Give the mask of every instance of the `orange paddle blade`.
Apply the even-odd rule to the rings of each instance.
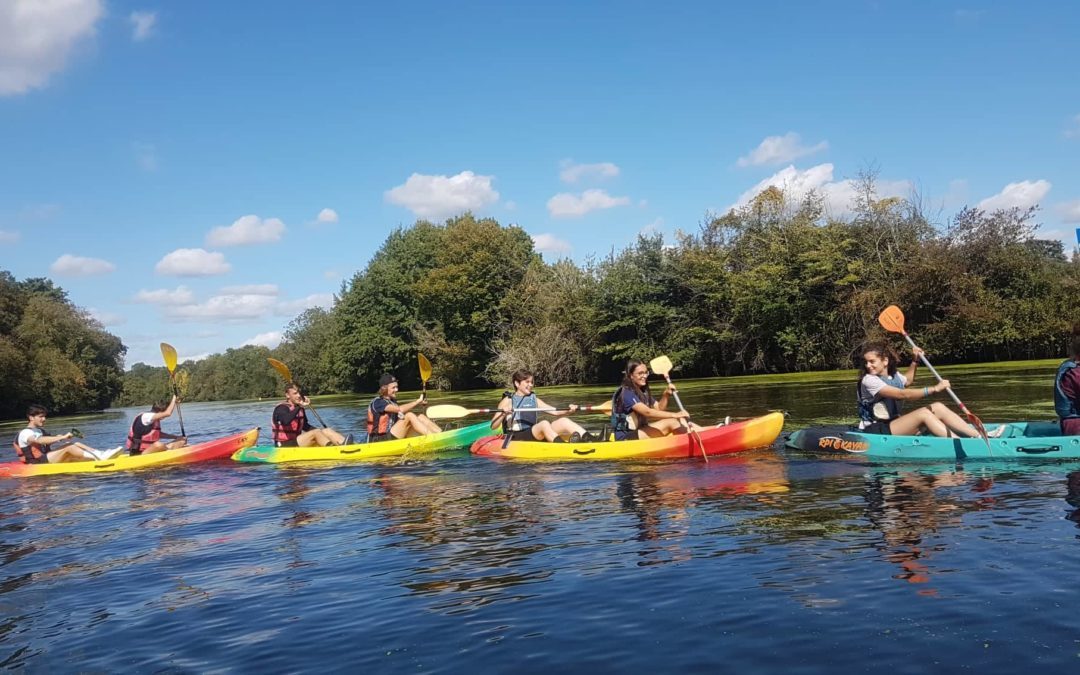
[[[901,334],[905,333],[905,318],[903,313],[897,305],[890,305],[881,312],[878,318],[879,322],[887,331]]]

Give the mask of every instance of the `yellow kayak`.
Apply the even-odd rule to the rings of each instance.
[[[606,460],[700,458],[703,453],[709,456],[726,454],[771,445],[780,434],[784,420],[783,414],[778,412],[740,422],[703,428],[699,434],[674,434],[662,437],[639,440],[570,443],[527,441],[511,441],[503,448],[504,440],[502,436],[490,436],[477,440],[470,449],[474,455],[527,460]]]

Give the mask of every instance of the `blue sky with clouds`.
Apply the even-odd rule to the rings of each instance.
[[[128,362],[159,363],[158,342],[169,341],[188,357],[249,343],[275,345],[285,324],[307,306],[329,304],[343,281],[363,266],[392,229],[421,217],[438,220],[466,210],[523,226],[547,257],[601,255],[629,244],[640,231],[693,231],[707,211],[725,211],[770,184],[821,192],[834,212],[843,213],[851,196],[850,179],[869,165],[877,168],[883,194],[920,195],[943,220],[964,204],[991,208],[1040,204],[1041,234],[1074,245],[1080,217],[1079,3],[1070,2],[686,2],[664,7],[652,2],[411,2],[389,3],[246,1],[0,0],[0,265],[20,278],[49,275],[129,346]]]

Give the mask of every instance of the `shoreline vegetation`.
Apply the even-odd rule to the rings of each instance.
[[[686,389],[703,380],[718,380],[722,386],[842,382],[852,381],[854,377],[854,368],[833,370],[759,374],[718,377],[680,378],[680,385]],[[1041,369],[1050,377],[1060,363],[1060,359],[1034,359],[1013,361],[943,365],[937,369],[946,375],[985,373],[996,370]],[[141,407],[134,404],[116,405],[98,411],[83,411],[54,416],[51,421],[61,426],[82,420],[95,420],[105,416],[121,414],[118,408]],[[374,392],[349,392],[311,395],[312,403],[321,405],[332,404],[336,402],[347,403],[359,398],[364,401],[374,396]],[[560,395],[562,389],[574,390],[584,385],[614,390],[618,383],[612,381],[599,383],[554,385],[545,387],[545,391],[554,396]],[[282,397],[251,398],[199,401],[199,403],[266,403],[269,411]],[[469,401],[479,393],[490,393],[497,397],[499,387],[493,386],[457,392]],[[9,419],[0,419],[0,429],[11,429],[20,428],[26,423],[24,418],[16,417]],[[402,394],[407,397],[420,391],[402,389]],[[1047,405],[1053,403],[1047,398]]]
[[[436,367],[429,387],[444,390],[503,386],[514,369],[528,367],[545,386],[618,381],[625,359],[669,355],[680,379],[771,374],[813,378],[830,369],[850,373],[860,343],[887,337],[875,320],[881,308],[894,303],[905,309],[910,329],[938,365],[1063,358],[1080,291],[1080,251],[1066,252],[1060,241],[1035,239],[1037,208],[984,211],[966,207],[943,223],[934,223],[918,199],[878,198],[873,175],[862,175],[848,214],[828,214],[819,194],[795,200],[776,187],[767,188],[746,205],[721,215],[707,214],[694,233],[678,233],[671,243],[658,234],[640,234],[632,245],[601,258],[545,262],[523,228],[465,214],[438,225],[424,220],[393,230],[365,267],[341,285],[333,309],[311,308],[292,320],[278,348],[246,346],[180,365],[185,401],[274,399],[282,384],[265,359],[285,361],[310,395],[370,393],[382,372],[394,372],[407,388],[419,383],[416,352],[423,352]],[[7,395],[0,405],[0,418],[18,418],[30,401],[45,405],[57,413],[145,404],[169,397],[169,376],[165,366],[137,363],[123,372],[124,345],[48,279],[17,280],[0,269],[0,380]]]

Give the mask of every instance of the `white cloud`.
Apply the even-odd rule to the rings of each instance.
[[[136,163],[140,169],[149,172],[156,171],[159,165],[156,147],[152,144],[136,142],[132,145]]]
[[[800,200],[812,191],[821,195],[829,212],[837,215],[850,212],[852,203],[857,194],[856,181],[849,179],[833,181],[833,165],[829,162],[801,171],[790,165],[758,183],[740,195],[736,202],[729,208],[736,208],[746,205],[761,192],[771,186],[782,189],[790,200]],[[904,180],[884,180],[878,179],[875,183],[878,198],[906,196],[911,190],[911,182]]]
[[[155,272],[160,275],[188,277],[221,275],[230,271],[231,267],[226,261],[224,255],[219,252],[209,252],[200,248],[195,249],[177,249],[164,256],[155,266]]]
[[[271,331],[258,334],[248,340],[243,342],[241,346],[253,345],[266,347],[270,349],[274,349],[281,343],[282,337],[282,333],[278,331]]]
[[[665,222],[662,217],[658,217],[648,224],[643,227],[638,233],[642,235],[648,235],[660,232]]]
[[[599,180],[616,177],[620,174],[619,166],[609,162],[588,164],[580,164],[568,159],[561,162],[560,178],[563,182],[572,184],[582,180]]]
[[[1066,138],[1075,139],[1080,137],[1080,115],[1077,115],[1072,118],[1063,133]]]
[[[1034,181],[1023,181],[1008,184],[997,194],[982,200],[977,204],[977,208],[991,212],[1003,209],[1018,208],[1027,208],[1038,204],[1050,190],[1052,186],[1050,182],[1041,179]]]
[[[580,196],[568,193],[558,193],[547,201],[547,209],[552,217],[579,217],[593,210],[606,209],[629,204],[631,200],[627,197],[612,197],[606,191],[599,189],[591,189],[583,192]]]
[[[337,270],[333,269],[328,269],[323,272],[323,277],[329,280],[334,280],[340,278],[340,274]]]
[[[245,285],[226,286],[221,289],[220,294],[225,295],[258,295],[277,296],[280,292],[278,286],[274,284],[251,284]]]
[[[127,320],[126,317],[116,313],[91,308],[86,311],[105,327],[117,326],[125,324]]]
[[[330,293],[320,293],[318,294],[312,294],[297,300],[279,302],[275,310],[275,314],[282,316],[295,316],[308,309],[314,307],[322,307],[328,309],[334,306],[334,295]]]
[[[165,308],[165,316],[173,320],[218,321],[244,322],[258,319],[268,315],[276,304],[276,297],[260,294],[221,294],[213,296],[203,303],[174,306]]]
[[[82,41],[94,35],[96,22],[103,16],[103,0],[6,0],[0,3],[0,95],[22,94],[34,88],[44,87],[51,76],[64,68],[70,52]]]
[[[182,285],[173,290],[165,289],[146,290],[144,289],[138,291],[133,298],[133,302],[166,305],[184,305],[194,303],[194,294],[186,287]]]
[[[246,215],[234,221],[233,225],[214,228],[208,235],[206,241],[208,246],[221,247],[253,244],[275,242],[279,241],[286,228],[284,223],[275,217],[264,220],[255,215]]]
[[[440,219],[479,209],[498,200],[500,194],[491,187],[493,176],[476,175],[471,171],[464,171],[454,176],[412,174],[405,183],[385,192],[384,197],[387,202],[405,207],[419,217],[429,219]]]
[[[69,254],[62,254],[50,267],[50,271],[55,274],[78,277],[97,276],[108,274],[115,271],[115,265],[103,259],[77,256]]]
[[[1057,205],[1056,209],[1064,223],[1080,223],[1080,200],[1073,200],[1075,201],[1065,202]]]
[[[334,209],[327,208],[323,208],[319,213],[316,219],[318,223],[336,223],[339,221],[339,217],[337,213]]]
[[[129,15],[128,20],[132,27],[132,39],[137,42],[143,41],[149,38],[152,34],[156,24],[157,16],[156,12],[142,11],[134,11]]]
[[[535,249],[542,253],[548,253],[557,254],[568,253],[572,250],[572,246],[568,242],[564,241],[549,233],[545,233],[532,236]]]
[[[12,231],[0,230],[0,243],[7,243],[11,244],[19,242],[20,237],[20,233],[17,231]]]
[[[188,362],[195,362],[203,360],[211,356],[211,353],[207,352],[199,353],[200,354],[178,356],[178,363],[182,364]]]
[[[741,157],[737,160],[737,165],[741,167],[751,166],[776,165],[791,162],[796,159],[822,151],[828,148],[828,141],[822,141],[812,146],[803,145],[799,133],[789,132],[783,136],[773,136],[767,137],[753,150],[747,156]]]

